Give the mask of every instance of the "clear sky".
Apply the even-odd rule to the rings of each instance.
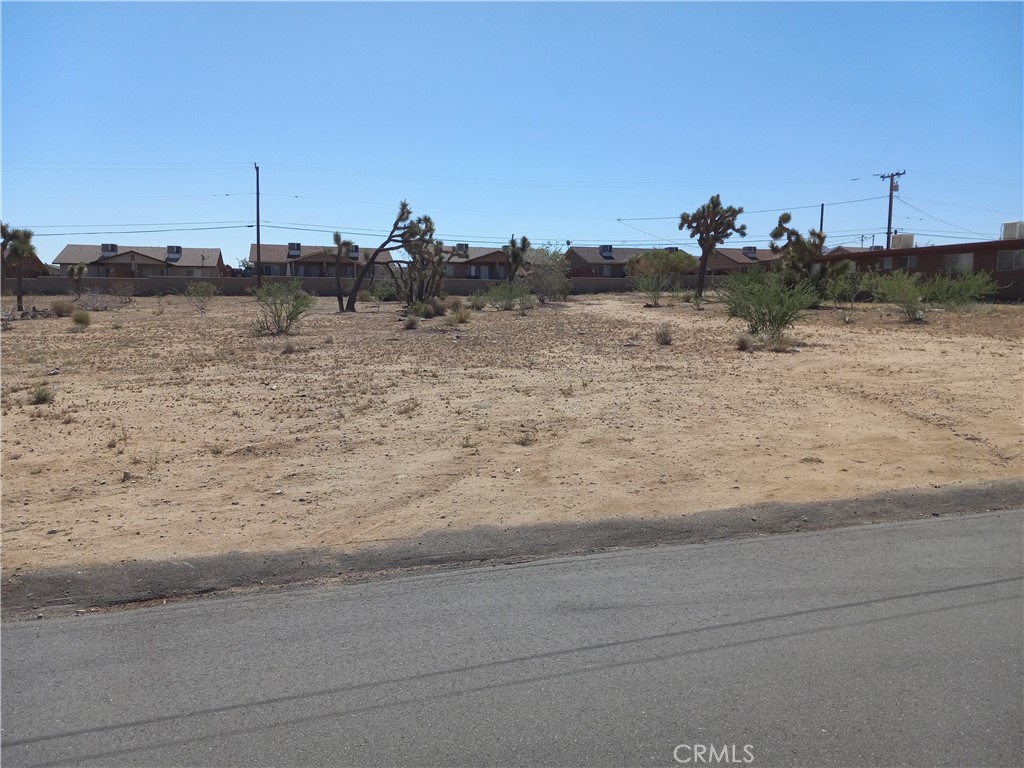
[[[261,166],[262,242],[328,244],[336,228],[365,247],[377,244],[402,199],[433,218],[444,241],[499,245],[513,234],[541,241],[697,248],[677,227],[679,215],[719,193],[726,204],[745,206],[749,237],[734,244],[765,246],[780,210],[791,210],[800,229],[816,228],[824,202],[827,245],[885,243],[888,183],[873,175],[906,169],[894,209],[894,228],[917,235],[918,244],[994,239],[1003,221],[1024,220],[1024,3],[1012,3],[72,3],[2,2],[2,220],[34,229],[40,256],[49,263],[67,242],[222,247],[227,263],[238,263],[255,240],[255,161]]]

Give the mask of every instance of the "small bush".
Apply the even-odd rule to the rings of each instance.
[[[527,295],[520,296],[517,303],[518,305],[518,310],[520,315],[525,316],[528,311],[537,308],[537,299],[531,294],[525,294]]]
[[[462,324],[467,323],[470,319],[471,315],[471,311],[463,306],[452,311],[451,316],[457,323]]]
[[[752,267],[730,275],[719,285],[718,292],[727,309],[728,316],[747,320],[749,333],[769,340],[780,336],[785,329],[792,326],[802,313],[818,301],[817,294],[806,280],[791,286],[786,285],[784,275],[779,271]]]
[[[371,295],[378,304],[385,301],[391,301],[398,297],[394,285],[390,282],[379,282],[374,284],[371,290]]]
[[[197,281],[187,283],[184,295],[189,304],[201,314],[205,314],[212,299],[219,294],[219,290],[213,283]]]
[[[74,324],[83,328],[90,326],[91,320],[90,313],[83,309],[78,309],[72,313],[71,318]]]
[[[633,285],[634,289],[642,293],[647,297],[650,304],[654,307],[660,306],[660,300],[665,291],[670,287],[671,279],[668,275],[660,274],[643,274],[633,277]]]
[[[29,391],[29,402],[34,405],[38,405],[51,403],[55,398],[55,393],[47,384],[37,384]]]
[[[446,315],[448,308],[444,300],[438,297],[432,297],[428,302],[434,311],[434,315],[440,317]]]
[[[357,295],[357,301],[364,303],[369,303],[374,300],[373,293],[369,290],[365,289],[361,289]]]
[[[997,292],[999,286],[989,273],[979,272],[975,273],[961,273],[953,275],[937,274],[923,284],[923,292],[925,301],[949,308],[963,307],[989,297]]]
[[[277,335],[289,333],[294,324],[315,305],[315,299],[303,290],[301,281],[297,279],[289,282],[267,281],[259,288],[252,291],[258,307],[258,316],[251,327],[258,336],[264,334]]]
[[[663,324],[656,329],[655,334],[655,340],[660,345],[667,346],[673,344],[673,336],[671,327],[667,324]]]
[[[420,319],[417,315],[413,314],[409,314],[405,319],[403,326],[406,330],[413,330],[417,328],[419,324]]]
[[[491,285],[485,296],[486,302],[499,311],[509,311],[515,309],[520,299],[524,296],[528,295],[529,291],[524,285],[510,282],[502,282]]]
[[[284,355],[293,354],[300,351],[300,347],[291,341],[287,341],[283,347],[281,353]]]
[[[458,310],[463,308],[463,299],[458,296],[451,296],[446,299],[446,303],[448,310],[454,312]]]
[[[411,316],[415,316],[419,318],[428,319],[433,318],[436,314],[434,306],[428,302],[416,302],[408,306],[408,311]]]
[[[482,291],[477,291],[470,295],[467,300],[469,305],[472,310],[479,311],[483,310],[487,305],[487,299]]]
[[[64,299],[57,299],[52,302],[51,309],[56,317],[69,317],[75,309],[74,305],[71,301]]]
[[[911,273],[901,270],[885,274],[872,273],[863,277],[862,286],[872,294],[874,300],[896,305],[911,322],[924,320],[924,308],[922,278],[921,273]]]
[[[757,344],[755,337],[749,333],[743,333],[738,336],[736,346],[739,351],[753,351]]]

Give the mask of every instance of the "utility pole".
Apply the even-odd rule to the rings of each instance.
[[[897,179],[906,173],[904,169],[903,171],[886,174],[878,174],[880,178],[889,180],[888,219],[886,237],[886,250],[889,250],[891,245],[892,223],[892,213],[894,193],[899,190]]]
[[[824,228],[823,224],[824,220],[824,214],[825,204],[822,202],[820,210],[820,215],[819,232],[824,232]]]
[[[255,267],[256,271],[256,285],[257,289],[261,287],[261,250],[260,227],[260,197],[259,168],[258,164],[254,163],[256,178],[256,263]]]

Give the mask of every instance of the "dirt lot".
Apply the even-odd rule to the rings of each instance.
[[[527,313],[476,311],[464,326],[439,317],[405,331],[392,304],[339,316],[330,297],[288,338],[256,338],[247,331],[255,310],[251,298],[220,298],[202,316],[181,298],[139,299],[116,311],[94,313],[86,331],[73,334],[70,318],[17,321],[2,337],[2,572],[248,552],[306,549],[350,552],[443,529],[668,517],[759,502],[846,499],[897,489],[943,487],[1021,478],[1024,467],[1024,307],[987,305],[968,312],[928,312],[927,323],[908,325],[892,307],[864,305],[847,326],[831,311],[812,311],[791,333],[800,345],[798,353],[739,352],[734,343],[743,325],[724,316],[721,306],[644,308],[638,296],[583,296]],[[31,405],[31,390],[40,383],[53,389],[52,403]],[[664,322],[673,328],[673,345],[658,346],[653,331]],[[29,297],[28,303],[47,308],[53,299]]]

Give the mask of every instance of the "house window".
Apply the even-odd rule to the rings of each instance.
[[[917,255],[908,255],[908,256],[897,257],[897,269],[904,269],[908,270],[917,268]]]
[[[973,272],[973,253],[961,253],[959,254],[945,254],[943,261],[943,268],[946,273],[968,273]]]
[[[1005,250],[997,252],[997,271],[1003,271],[1024,270],[1024,250]]]
[[[478,269],[477,265],[471,263],[468,268],[468,277],[474,279],[479,278]]]
[[[445,264],[445,276],[450,278],[454,277],[454,265],[450,263]]]
[[[611,277],[612,275],[611,269],[611,265],[600,265],[600,277]]]
[[[893,267],[893,257],[885,257],[880,260],[880,270],[891,270]]]
[[[194,270],[192,269],[186,269],[184,274],[188,277],[193,277],[194,275]],[[163,272],[163,270],[160,271]]]

